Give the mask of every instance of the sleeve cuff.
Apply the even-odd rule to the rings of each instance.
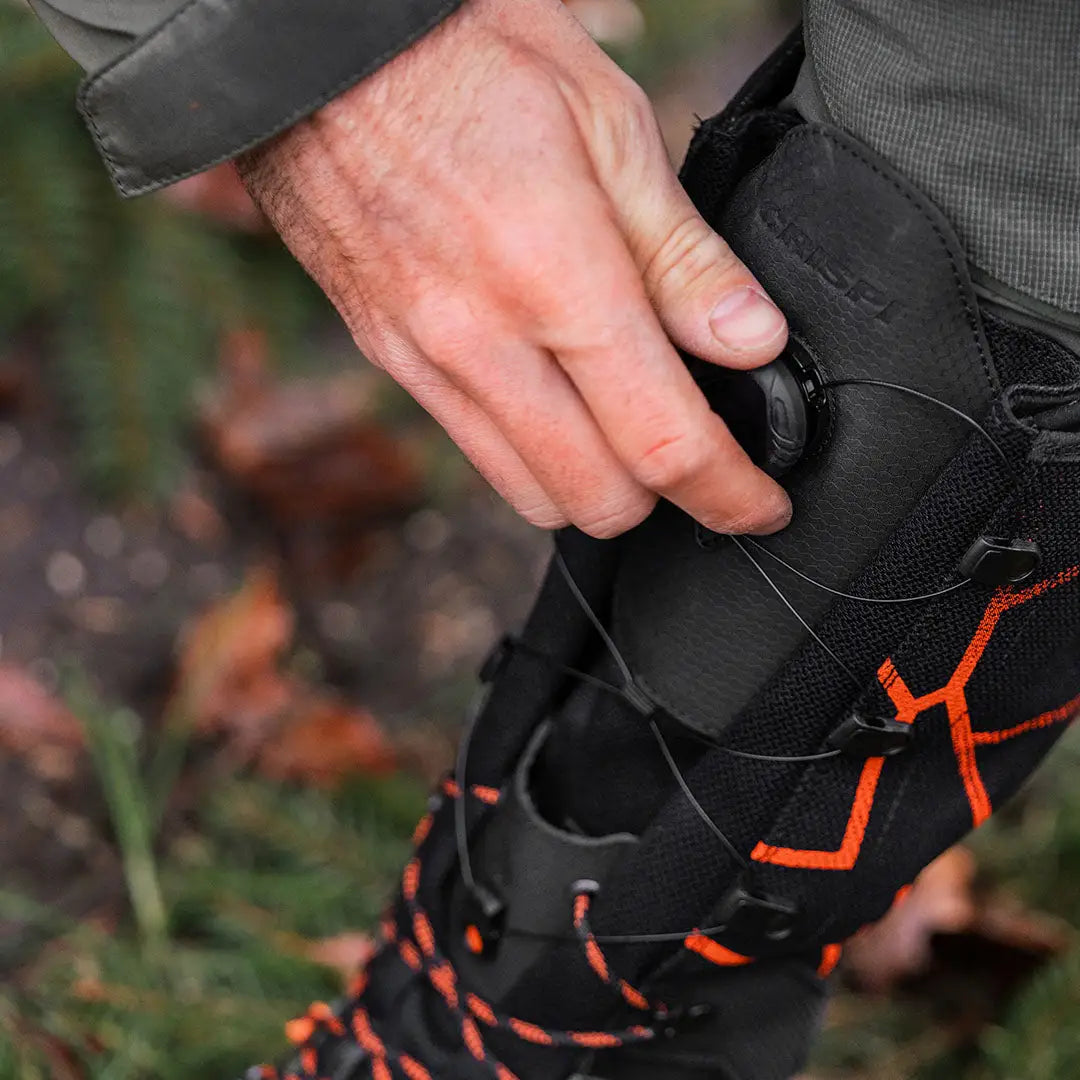
[[[222,162],[284,130],[389,61],[447,17],[463,0],[310,0],[188,0],[177,12],[103,69],[89,76],[79,92],[79,106],[117,190],[132,197],[171,183]]]

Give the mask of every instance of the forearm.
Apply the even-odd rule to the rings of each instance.
[[[31,0],[60,43],[91,71],[80,93],[80,107],[116,185],[123,194],[137,194],[209,167],[271,137],[369,74],[426,33],[462,3],[457,0],[218,0]]]
[[[814,92],[829,118],[885,156],[935,200],[956,226],[978,270],[1016,290],[1068,312],[1080,313],[1080,7],[1070,0],[805,0],[806,33],[816,87],[802,83],[799,105],[813,111]]]

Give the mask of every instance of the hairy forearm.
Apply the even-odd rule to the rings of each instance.
[[[438,419],[485,476],[530,521],[550,528],[572,523],[596,536],[614,536],[642,521],[662,495],[717,531],[774,531],[790,520],[790,504],[780,487],[756,469],[712,410],[671,343],[716,364],[747,369],[774,359],[786,342],[785,320],[723,241],[704,222],[675,178],[652,110],[643,94],[589,38],[558,0],[471,0],[423,42],[280,137],[240,158],[241,173],[290,248],[336,304],[365,355],[386,370]]]

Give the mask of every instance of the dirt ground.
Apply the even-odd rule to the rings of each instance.
[[[101,503],[86,492],[67,426],[35,364],[27,362],[18,405],[0,413],[0,643],[0,664],[29,673],[46,691],[57,692],[72,664],[89,674],[103,700],[128,705],[147,718],[158,716],[173,684],[179,636],[190,620],[239,586],[250,567],[270,564],[279,567],[286,598],[297,614],[294,655],[327,686],[370,711],[390,733],[412,730],[419,755],[429,742],[433,768],[448,752],[451,737],[474,685],[474,671],[495,638],[523,618],[548,552],[548,538],[525,525],[494,497],[432,424],[410,419],[409,437],[438,459],[445,490],[356,534],[357,567],[344,581],[307,573],[290,560],[288,547],[245,502],[228,493],[211,472],[194,471],[179,495],[165,506],[119,508]],[[100,796],[82,764],[54,766],[9,753],[0,758],[0,880],[74,916],[93,910],[123,890]]]

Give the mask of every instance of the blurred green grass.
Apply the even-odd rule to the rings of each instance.
[[[23,5],[0,1],[0,359],[9,351],[30,355],[50,376],[52,394],[62,403],[76,441],[82,478],[99,494],[122,500],[168,498],[190,457],[185,444],[197,381],[215,370],[224,333],[256,326],[265,332],[272,358],[284,366],[303,367],[312,322],[328,310],[328,304],[275,238],[237,233],[179,211],[158,196],[123,202],[112,189],[74,104],[81,73]]]
[[[315,1000],[332,1000],[342,992],[342,975],[312,960],[310,952],[321,940],[374,925],[406,856],[410,831],[423,808],[423,790],[407,777],[353,782],[334,796],[243,779],[231,780],[212,793],[203,812],[162,851],[158,871],[168,915],[166,940],[147,943],[130,924],[59,924],[52,912],[0,894],[0,919],[18,915],[24,934],[38,933],[39,952],[0,993],[0,1080],[68,1080],[189,1080],[192,1076],[239,1077],[248,1066],[284,1052],[283,1023]]]
[[[814,1059],[813,1080],[1009,1080],[1074,1080],[1080,1073],[1080,942],[1076,942],[1063,956],[1040,971],[1007,1007],[999,1022],[982,1030],[975,1044],[956,1050],[949,1026],[955,1019],[947,993],[943,1001],[864,998],[842,993],[834,1008],[835,1021],[825,1034]],[[1021,793],[966,842],[976,855],[982,884],[1080,928],[1080,787],[1076,780],[1080,766],[1080,728],[1072,728]]]
[[[670,75],[683,65],[710,54],[735,23],[762,16],[763,11],[776,5],[753,0],[669,0],[637,0],[645,19],[646,33],[633,46],[614,52],[620,64],[649,90],[658,89]]]
[[[341,991],[341,976],[311,959],[312,944],[374,925],[406,856],[411,828],[423,809],[424,793],[417,781],[399,776],[383,780],[358,779],[334,794],[240,777],[229,778],[210,790],[199,812],[156,847],[155,871],[167,911],[166,939],[154,943],[139,934],[133,917],[121,923],[65,923],[46,907],[0,892],[0,919],[19,919],[39,947],[0,995],[0,1080],[179,1080],[197,1075],[227,1078],[284,1050],[283,1022],[315,1000],[332,999]],[[984,1029],[977,1046],[955,1051],[947,1015],[925,1000],[876,1000],[842,994],[810,1075],[830,1080],[1069,1080],[1080,1075],[1080,949],[1075,948],[1040,973],[1012,1004],[1000,1025]],[[983,877],[1039,908],[1077,924],[1080,917],[1080,732],[1073,732],[1021,797],[973,839]],[[69,1074],[57,1067],[59,1046],[72,1063]]]
[[[18,953],[16,972],[0,991],[0,1080],[186,1080],[194,1076],[229,1078],[283,1048],[282,1023],[313,999],[335,996],[341,979],[306,955],[308,943],[372,925],[392,888],[423,802],[421,787],[407,777],[355,782],[333,795],[243,777],[221,778],[198,811],[164,839],[137,818],[151,802],[139,754],[114,742],[98,752],[99,775],[114,815],[114,841],[127,849],[129,881],[153,881],[160,895],[163,922],[154,931],[154,900],[138,918],[138,885],[130,890],[133,912],[118,924],[66,922],[56,911],[0,891],[0,921],[19,927],[19,941],[2,943],[0,954]],[[221,326],[245,320],[248,307],[282,314],[281,341],[296,341],[311,301],[299,276],[251,243],[232,243],[163,212],[115,202],[70,107],[76,74],[24,12],[0,8],[0,148],[13,168],[0,194],[0,333],[12,333],[26,321],[59,314],[60,343],[90,450],[91,473],[109,490],[142,483],[156,490],[175,474],[175,445],[192,377],[212,360],[213,335]],[[1043,971],[1014,1003],[1000,1026],[986,1030],[976,1051],[957,1058],[943,1037],[938,1017],[919,1004],[847,999],[819,1054],[814,1076],[908,1080],[1072,1080],[1080,1074],[1080,949]],[[1023,796],[974,840],[984,873],[1038,907],[1080,924],[1080,740],[1074,732]],[[649,87],[659,88],[677,68],[707,54],[733,24],[762,12],[755,0],[641,0],[650,33],[618,58]],[[137,355],[116,355],[75,293],[88,274],[99,279],[101,305],[129,310]],[[152,437],[157,462],[149,479],[125,453],[117,432],[129,441]],[[167,285],[166,325],[143,317],[161,298],[154,284]],[[112,253],[103,270],[91,275],[89,258],[103,246]],[[90,344],[62,337],[90,329]],[[159,276],[171,264],[181,273]]]

